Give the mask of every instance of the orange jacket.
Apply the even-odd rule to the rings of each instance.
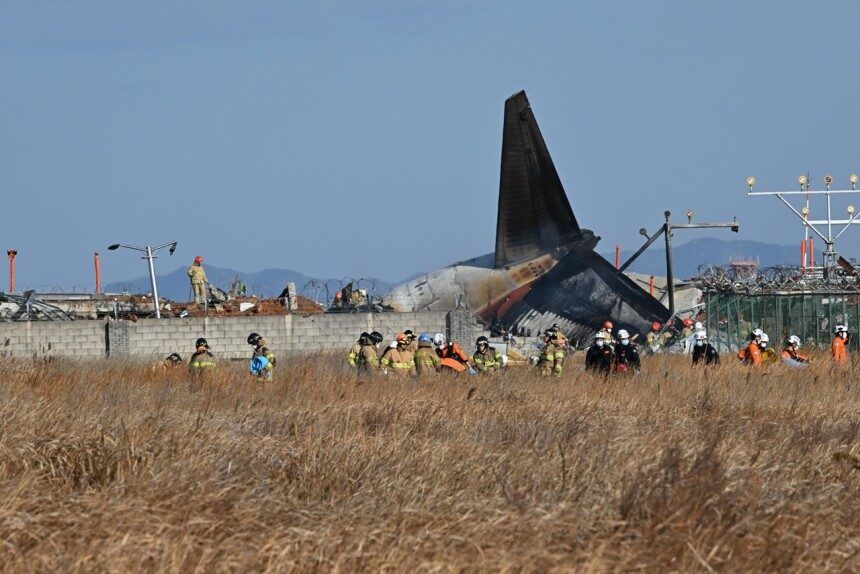
[[[469,362],[470,357],[460,348],[459,344],[455,342],[451,342],[443,349],[437,349],[437,353],[441,359],[445,359],[449,358],[454,359],[465,364]]]
[[[738,359],[748,364],[760,365],[762,361],[761,352],[759,345],[755,341],[751,341],[747,347],[738,351]]]
[[[840,336],[836,336],[832,342],[831,351],[834,361],[840,365],[845,365],[847,362],[847,353],[845,341]]]

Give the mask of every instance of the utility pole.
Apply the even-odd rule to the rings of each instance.
[[[639,234],[647,238],[646,243],[621,265],[619,270],[623,272],[652,244],[663,234],[665,242],[667,289],[669,316],[668,320],[672,320],[675,315],[674,288],[674,277],[672,251],[672,245],[673,229],[705,229],[728,228],[733,232],[739,232],[739,223],[736,218],[732,222],[714,223],[692,223],[694,213],[691,209],[686,211],[687,223],[670,223],[671,212],[667,210],[664,213],[664,224],[650,236],[644,227],[639,230]]]

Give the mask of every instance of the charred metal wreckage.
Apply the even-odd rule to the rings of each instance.
[[[600,238],[590,230],[581,228],[571,207],[525,93],[521,91],[507,99],[505,107],[495,252],[424,274],[394,288],[382,302],[397,311],[442,310],[465,306],[489,323],[500,324],[520,334],[534,334],[555,324],[559,325],[572,341],[586,342],[607,318],[618,327],[642,333],[647,332],[652,321],[666,321],[670,315],[669,310],[594,251]]]

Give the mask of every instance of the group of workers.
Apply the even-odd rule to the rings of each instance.
[[[260,380],[271,381],[276,361],[275,354],[267,347],[266,342],[260,334],[254,332],[247,337],[246,341],[253,348],[249,364],[249,371],[251,375]],[[206,339],[201,337],[195,341],[195,351],[191,357],[188,366],[189,372],[196,375],[213,374],[217,368],[217,361]],[[184,359],[177,353],[172,353],[164,361],[165,367],[174,368],[182,366]]]
[[[750,335],[750,340],[747,346],[738,351],[737,358],[744,364],[755,366],[766,365],[777,361],[777,353],[769,344],[769,335],[757,327]],[[800,354],[801,340],[797,335],[790,335],[785,346],[779,355],[780,363],[796,368],[805,366],[810,361],[809,357]],[[834,338],[831,342],[830,350],[833,363],[839,366],[847,366],[847,347],[849,334],[846,325],[836,325],[834,332]]]

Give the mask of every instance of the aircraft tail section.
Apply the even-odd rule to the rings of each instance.
[[[581,238],[582,234],[524,91],[520,91],[506,100],[505,105],[497,231],[494,266],[498,268],[531,258],[545,252],[552,252],[559,246]]]

